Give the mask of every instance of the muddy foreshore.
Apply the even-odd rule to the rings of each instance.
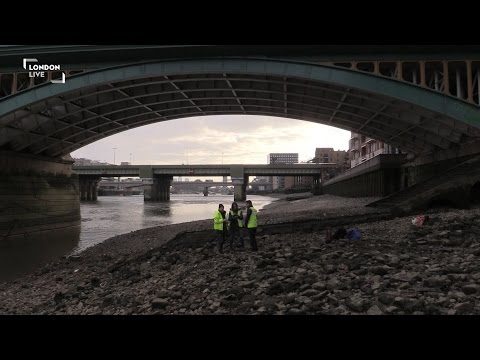
[[[259,215],[258,252],[227,249],[222,255],[217,252],[211,234],[212,220],[206,220],[141,230],[112,238],[79,254],[49,264],[38,271],[12,282],[0,284],[0,314],[480,314],[480,209],[437,211],[430,214],[432,221],[421,227],[411,225],[411,216],[395,218],[389,213],[362,206],[375,199],[349,199],[326,195],[293,200],[293,195],[268,205]],[[325,226],[338,227],[360,227],[363,238],[358,241],[340,240],[325,244]]]

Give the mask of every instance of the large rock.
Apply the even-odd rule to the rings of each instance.
[[[289,315],[303,315],[304,313],[301,309],[297,308],[292,308],[287,311],[288,316]]]
[[[424,280],[424,285],[428,287],[441,288],[448,287],[451,283],[450,279],[447,276],[441,275],[438,276],[433,276],[428,278]]]
[[[314,297],[312,296],[318,295],[318,291],[314,289],[308,289],[304,291],[300,294],[303,296],[310,297]]]
[[[368,309],[367,312],[368,315],[383,315],[383,311],[376,305],[374,305]]]
[[[266,289],[266,294],[269,295],[276,295],[281,293],[284,292],[284,288],[283,284],[279,281],[277,281],[273,283]]]
[[[392,305],[395,299],[398,295],[398,293],[390,292],[383,292],[378,294],[378,300],[382,303],[386,305]]]
[[[161,298],[157,298],[151,301],[151,307],[154,309],[163,309],[167,307],[169,303],[169,301],[165,299]]]
[[[389,271],[393,269],[393,268],[386,265],[381,265],[383,266],[378,266],[372,267],[370,268],[370,272],[377,275],[384,275],[388,274]]]
[[[332,277],[331,279],[327,281],[326,285],[327,289],[332,290],[338,290],[347,289],[349,285],[350,284],[346,281],[342,281],[335,277]]]
[[[456,314],[461,315],[472,314],[472,313],[474,309],[474,303],[470,302],[463,302],[465,303],[460,303],[454,306],[454,310],[456,310]]]
[[[365,300],[361,298],[350,298],[352,299],[346,301],[346,305],[352,310],[356,312],[363,312],[370,307],[370,302]]]
[[[317,282],[313,284],[312,285],[312,289],[314,289],[319,291],[323,291],[327,288],[326,287],[325,283],[321,282]]]
[[[464,285],[462,288],[462,290],[465,294],[469,295],[478,293],[480,289],[480,286],[476,284],[467,284],[469,285]]]

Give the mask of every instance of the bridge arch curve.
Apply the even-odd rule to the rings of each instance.
[[[456,99],[407,83],[344,69],[309,63],[280,60],[247,58],[210,58],[190,60],[174,60],[128,65],[88,72],[68,78],[65,84],[44,84],[0,100],[0,149],[32,154],[59,157],[105,137],[136,127],[163,121],[194,116],[236,114],[269,115],[316,122],[360,133],[416,154],[422,154],[457,148],[465,143],[476,141],[480,136],[480,108]]]

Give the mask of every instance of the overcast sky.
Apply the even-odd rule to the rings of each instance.
[[[306,161],[313,158],[317,147],[332,147],[336,150],[347,150],[350,132],[336,128],[303,121],[263,116],[206,116],[173,120],[137,128],[114,135],[86,146],[72,153],[75,158],[86,158],[113,163],[113,148],[116,147],[116,164],[125,161],[130,161],[130,153],[134,164],[145,164],[166,165],[187,164],[187,152],[188,154],[188,164],[221,164],[223,155],[223,163],[266,164],[268,153],[279,152],[299,153],[299,161]]]

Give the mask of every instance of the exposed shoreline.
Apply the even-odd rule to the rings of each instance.
[[[380,314],[427,314],[480,313],[478,298],[480,293],[480,265],[476,265],[480,251],[480,228],[476,224],[480,216],[480,209],[447,211],[434,214],[432,224],[419,228],[411,226],[411,217],[378,219],[385,215],[363,205],[373,199],[352,199],[323,195],[288,202],[285,196],[264,207],[259,216],[259,253],[252,253],[249,249],[218,254],[211,240],[211,219],[144,229],[113,237],[74,256],[51,263],[34,273],[12,282],[0,284],[0,313],[9,314],[318,314],[346,314],[357,313]],[[330,221],[351,221],[348,219],[370,219],[368,223],[346,224],[362,229],[363,239],[357,242],[341,240],[326,244],[322,227]]]

